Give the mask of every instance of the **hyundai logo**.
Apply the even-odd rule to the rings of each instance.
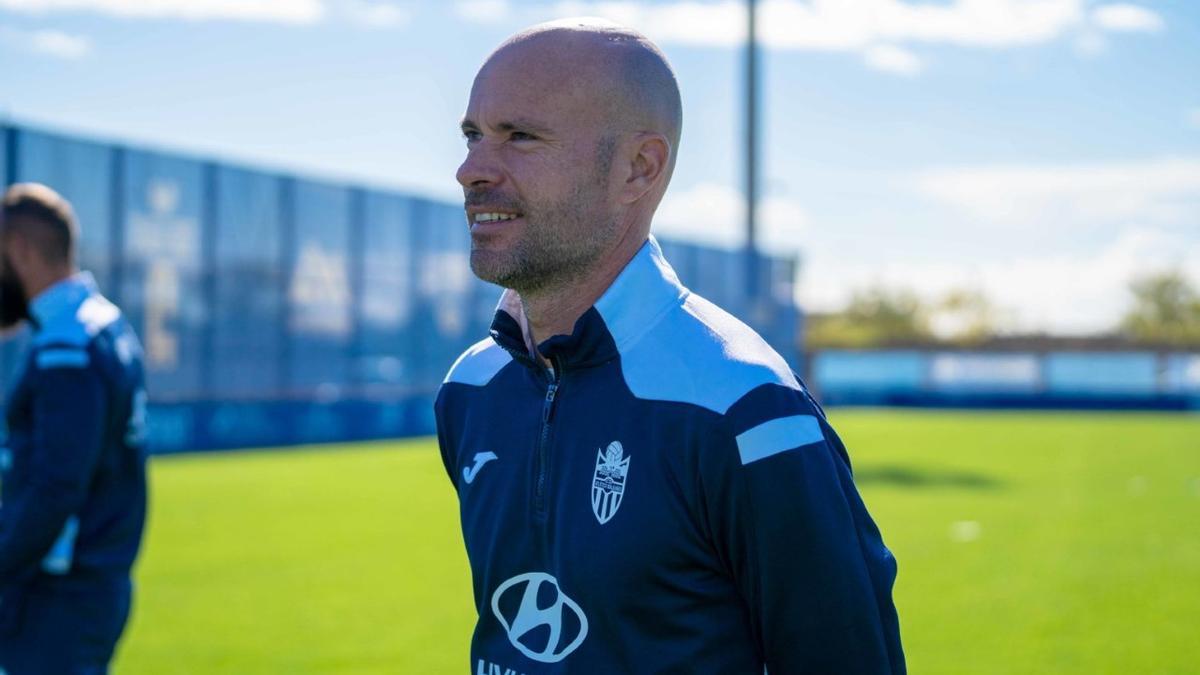
[[[494,614],[504,628],[511,644],[528,658],[545,663],[559,662],[579,647],[586,637],[588,626],[586,617],[578,604],[564,594],[553,576],[539,572],[529,572],[511,578],[502,583],[493,594],[491,606]],[[514,603],[519,595],[520,600],[514,612]],[[539,598],[543,601],[544,607],[539,606]],[[538,630],[545,627],[549,630]]]

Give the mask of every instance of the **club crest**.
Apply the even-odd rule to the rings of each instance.
[[[607,448],[598,450],[591,494],[593,512],[600,524],[605,524],[615,515],[621,503],[625,489],[630,457],[625,457],[622,445],[617,441],[613,441]]]

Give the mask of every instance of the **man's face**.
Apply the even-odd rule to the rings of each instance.
[[[28,303],[23,288],[11,263],[9,251],[12,236],[0,232],[0,330],[7,330],[12,328],[29,317]]]
[[[615,140],[605,118],[607,106],[595,100],[604,88],[588,88],[586,79],[562,60],[538,51],[536,46],[522,45],[502,50],[485,65],[475,80],[462,127],[469,151],[456,176],[464,190],[464,200],[472,238],[471,268],[479,278],[522,292],[531,292],[579,274],[613,246],[618,237],[615,203],[609,186]]]

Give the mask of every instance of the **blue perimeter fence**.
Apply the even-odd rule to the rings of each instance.
[[[808,356],[809,379],[822,403],[833,405],[854,405],[991,408],[1114,409],[1175,410],[1200,411],[1200,353],[1181,351],[1087,351],[1010,352],[901,350],[825,350]]]
[[[468,268],[469,238],[461,206],[400,192],[345,185],[75,137],[11,124],[0,125],[0,184],[34,180],[52,186],[72,202],[81,225],[80,265],[93,273],[106,295],[120,305],[145,344],[152,442],[155,453],[412,436],[434,432],[432,399],[447,369],[460,352],[486,334],[500,289],[475,279]],[[750,293],[745,254],[664,239],[662,248],[686,285],[750,323],[783,354],[793,358],[801,319],[793,300],[796,259],[760,256],[754,294]],[[0,346],[0,384],[7,386],[26,346],[27,336],[19,335]]]

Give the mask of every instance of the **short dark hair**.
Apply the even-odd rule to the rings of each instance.
[[[70,264],[74,263],[75,243],[78,237],[78,227],[72,207],[68,201],[46,185],[35,183],[17,183],[8,188],[0,201],[0,235],[7,237],[10,232],[19,231],[33,244],[47,262],[55,264]]]

